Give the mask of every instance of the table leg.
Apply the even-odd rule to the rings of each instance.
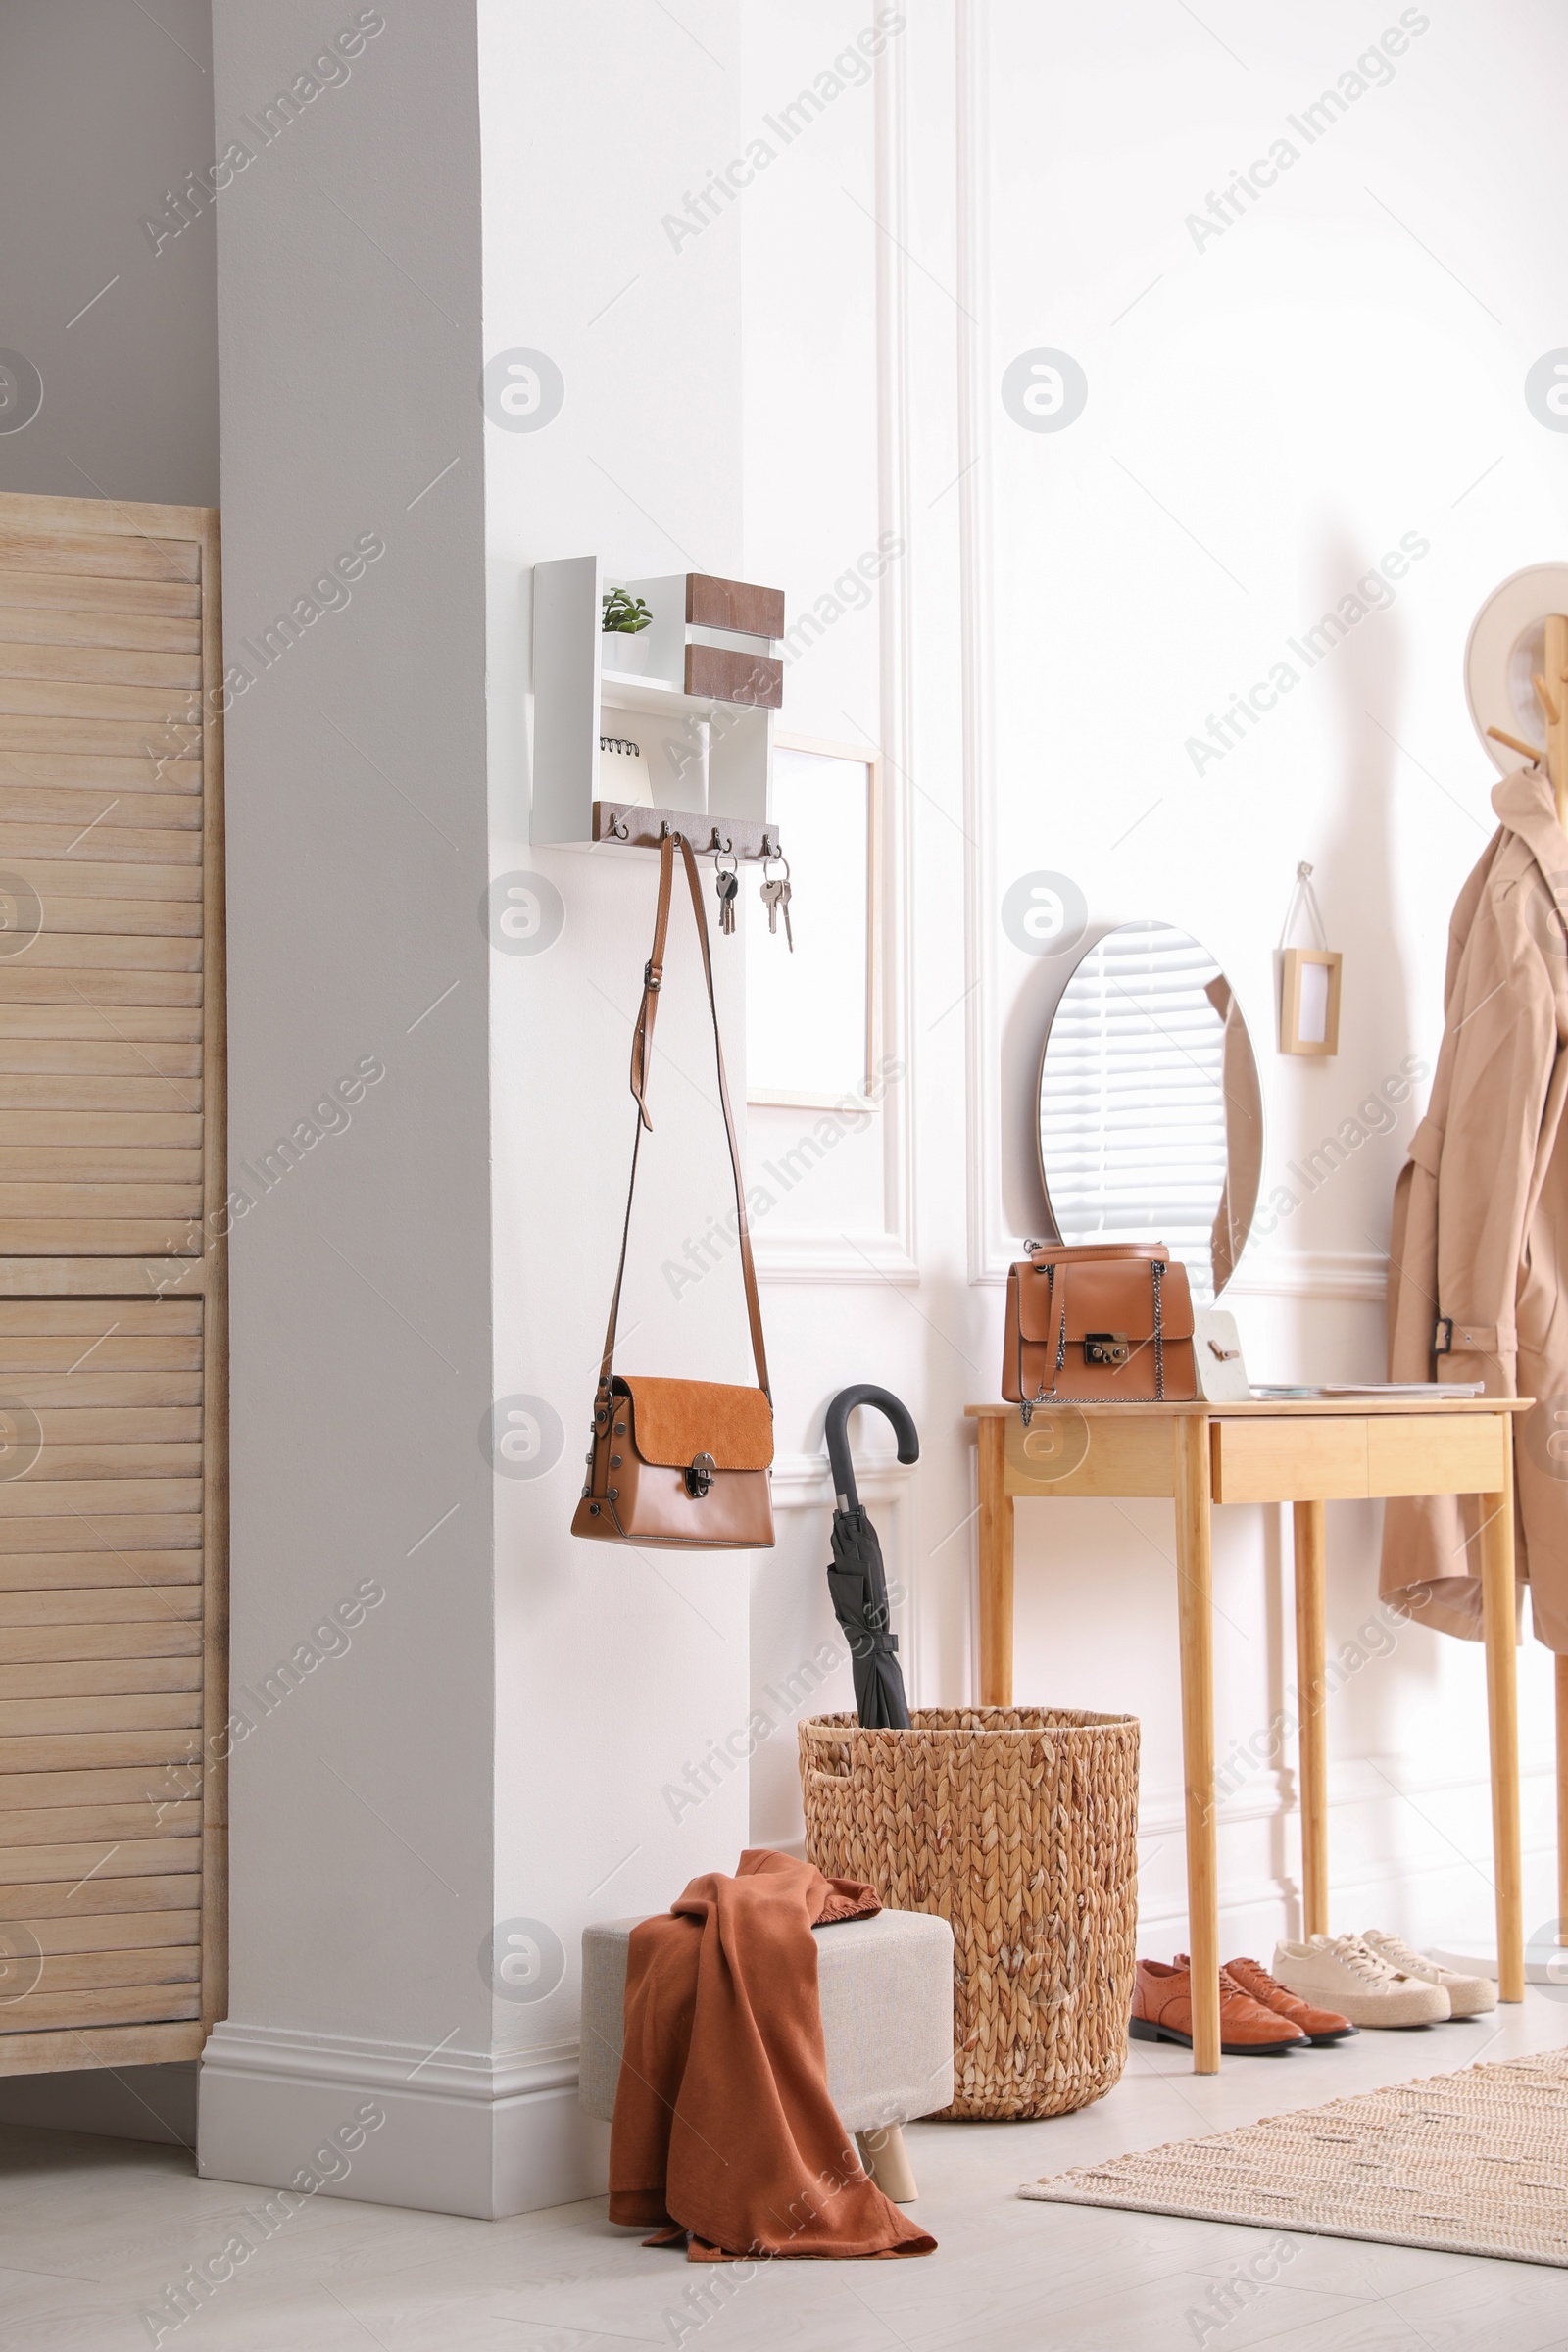
[[[1480,1497],[1482,1524],[1479,1542],[1486,1651],[1493,1809],[1494,1856],[1500,1999],[1516,2003],[1524,1998],[1520,1794],[1518,1774],[1516,1615],[1511,1435],[1504,1440],[1505,1482],[1501,1492]]]
[[[1215,1811],[1212,1628],[1211,1484],[1208,1419],[1197,1413],[1175,1418],[1173,1432],[1190,1946],[1192,1970],[1194,2070],[1200,2074],[1217,2073],[1220,2065],[1219,1964],[1217,1905],[1217,1840]]]
[[[1006,1422],[1002,1415],[981,1416],[978,1425],[979,1474],[979,1589],[980,1704],[1009,1708],[1013,1701],[1014,1499],[1004,1492]]]
[[[1327,1769],[1325,1653],[1326,1630],[1325,1560],[1325,1512],[1321,1499],[1294,1503],[1295,1592],[1299,1721],[1299,1765],[1304,1934],[1309,1936],[1329,1933],[1329,1892],[1327,1843]]]

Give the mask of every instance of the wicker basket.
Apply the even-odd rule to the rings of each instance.
[[[1125,2065],[1136,1951],[1139,1725],[1135,1718],[1061,1710],[970,1708],[915,1711],[910,1732],[863,1730],[852,1714],[803,1720],[799,1733],[808,1858],[827,1875],[868,1881],[889,1908],[934,1912],[951,1921],[956,1944],[956,2096],[944,2115],[956,2118],[1046,2117],[1089,2105],[1114,2086]]]

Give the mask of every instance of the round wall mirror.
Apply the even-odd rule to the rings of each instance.
[[[1067,1246],[1106,1241],[1163,1241],[1188,1269],[1195,1304],[1209,1304],[1230,1279],[1249,1236],[1260,1183],[1263,1132],[1259,1076],[1249,1034],[1232,988],[1209,952],[1189,934],[1168,924],[1145,921],[1120,925],[1102,938],[1076,964],[1051,1020],[1042,1055],[1039,1091],[1039,1167],[1058,1239]]]

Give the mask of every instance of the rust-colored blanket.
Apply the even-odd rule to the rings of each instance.
[[[826,1879],[813,1867],[770,1850],[748,1850],[733,1878],[715,1872],[694,1879],[669,1914],[644,1921],[631,1933],[625,1994],[625,2040],[612,2128],[610,2220],[688,2236],[688,2256],[697,2261],[751,2255],[858,2257],[931,2253],[936,2242],[900,2212],[866,2176],[828,2094],[812,1926],[872,1915],[881,1907],[870,1886]]]

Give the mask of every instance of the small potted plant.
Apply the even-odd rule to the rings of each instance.
[[[602,666],[612,672],[640,673],[646,668],[648,649],[642,633],[650,627],[653,616],[646,603],[622,587],[616,587],[603,596],[602,633],[603,639]]]

